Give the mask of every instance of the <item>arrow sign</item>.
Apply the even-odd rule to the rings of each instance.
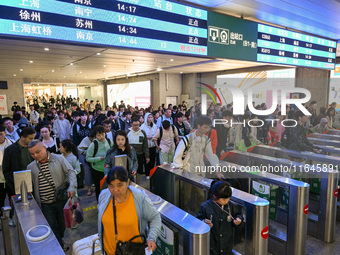
[[[214,40],[215,42],[218,37],[218,29],[212,28],[210,28],[210,34],[209,32],[211,39],[212,37],[213,42]]]
[[[261,232],[261,234],[262,238],[267,239],[269,234],[269,226],[266,226]]]
[[[309,204],[307,204],[304,208],[303,212],[307,215],[309,210]]]

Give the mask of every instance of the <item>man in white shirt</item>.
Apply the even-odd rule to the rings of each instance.
[[[66,119],[65,120],[65,115],[63,111],[58,111],[58,116],[59,118],[54,122],[53,129],[54,134],[59,138],[60,142],[66,139],[70,139],[71,131],[71,126],[70,122]]]
[[[173,162],[175,167],[184,169],[184,171],[192,173],[205,177],[205,167],[203,158],[205,155],[212,167],[215,167],[217,177],[221,179],[223,177],[222,173],[218,172],[218,167],[219,161],[218,157],[212,152],[211,140],[204,134],[208,133],[210,127],[212,122],[209,117],[203,116],[197,120],[198,127],[197,130],[189,134],[182,138],[176,150]],[[186,211],[197,213],[200,205],[204,200],[204,192],[200,189],[193,186],[186,185],[183,189],[183,197],[184,195],[183,205],[182,209]]]
[[[212,166],[216,166],[219,164],[219,160],[217,156],[213,153],[211,145],[211,140],[204,134],[208,133],[211,124],[211,120],[207,117],[203,116],[198,119],[198,126],[197,130],[191,133],[181,140],[175,152],[174,161],[175,167],[182,168],[186,171],[198,174],[199,175],[204,176],[204,172],[197,170],[204,170],[204,162],[203,157],[206,156]]]
[[[1,166],[0,173],[0,208],[4,207],[6,196],[7,194],[10,201],[10,194],[8,186],[6,184],[5,178],[3,174],[2,168],[2,164],[4,151],[8,146],[14,143],[14,141],[13,141],[8,138],[6,138],[6,131],[5,127],[0,125],[0,168]],[[0,214],[1,216],[1,212]]]
[[[30,121],[33,125],[39,122],[39,114],[35,109],[34,111],[34,106],[32,105],[30,105],[30,111],[31,109],[30,116]]]
[[[103,124],[106,135],[106,138],[110,139],[113,143],[114,141],[114,136],[115,138],[114,132],[115,131],[111,130],[111,121],[107,119],[108,120],[103,121]]]
[[[168,120],[172,126],[173,124],[173,120],[171,116],[172,111],[171,109],[167,109],[166,111],[165,109],[164,115],[160,116],[157,121],[157,126],[158,128],[162,127],[162,123],[164,120]]]

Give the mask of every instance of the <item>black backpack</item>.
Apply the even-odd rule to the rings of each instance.
[[[94,152],[92,157],[95,157],[98,151],[98,145],[99,147],[98,142],[99,141],[95,140],[93,141],[94,145]],[[107,141],[110,147],[112,147],[112,144],[110,143],[112,143],[110,139],[108,138],[106,138]]]
[[[159,127],[160,131],[160,136],[157,141],[159,147],[160,143],[161,139],[162,139],[163,133],[163,127]],[[171,125],[172,130],[173,130],[174,138],[174,140],[176,135],[175,132],[174,125]]]
[[[288,149],[290,144],[290,129],[286,127],[284,132],[282,133],[281,140],[281,145],[286,148]]]

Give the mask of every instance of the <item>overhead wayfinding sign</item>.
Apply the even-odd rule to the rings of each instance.
[[[308,35],[257,23],[225,15],[209,12],[208,15],[208,55],[214,57],[271,63],[289,65],[328,69],[334,69],[336,56],[336,41]]]
[[[337,43],[334,41],[316,37],[270,26],[261,24],[258,24],[258,48],[257,61],[262,62],[266,62],[280,64],[284,64],[309,67],[331,69],[335,69],[336,49]]]
[[[257,55],[257,25],[256,23],[225,15],[209,12],[208,15],[208,55],[211,56],[221,58],[228,58],[242,60],[256,61]]]
[[[207,21],[208,11],[198,8],[163,0],[0,0],[0,34],[17,36],[21,36],[83,43],[133,48],[184,54],[207,56]]]

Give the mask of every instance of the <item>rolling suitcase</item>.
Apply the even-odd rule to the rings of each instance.
[[[99,241],[99,237],[98,234],[95,234],[79,240],[75,242],[74,243],[72,247],[72,255],[101,255],[101,249]]]

